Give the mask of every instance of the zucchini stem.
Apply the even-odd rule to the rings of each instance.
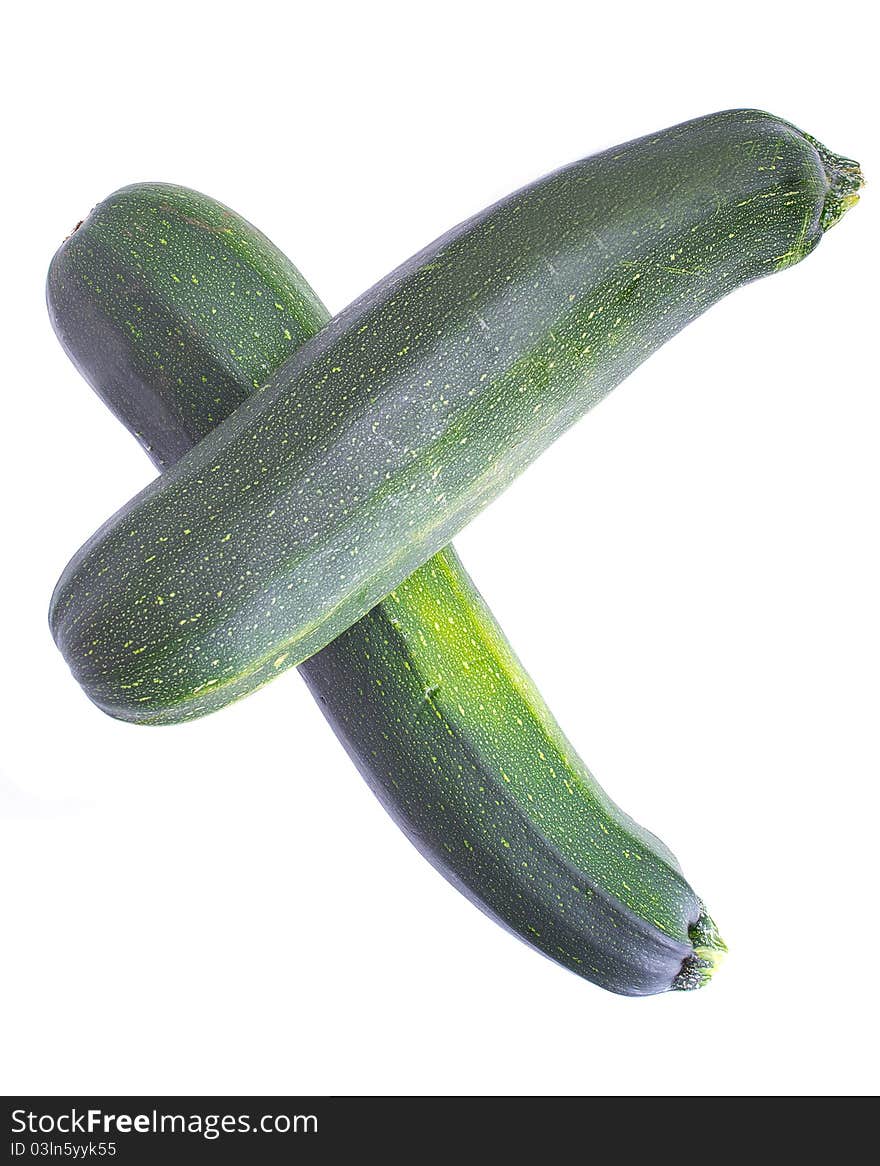
[[[681,968],[672,985],[673,990],[687,991],[704,987],[711,979],[727,952],[727,946],[721,937],[713,920],[701,905],[701,913],[696,922],[689,927],[688,935],[693,947],[693,953],[684,960]]]
[[[859,164],[851,159],[835,154],[821,143],[805,133],[806,138],[816,149],[826,173],[829,188],[827,192],[821,217],[821,226],[824,233],[837,223],[847,211],[859,201],[858,192],[865,182]]]

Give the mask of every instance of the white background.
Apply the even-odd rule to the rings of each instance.
[[[142,453],[67,363],[46,320],[42,287],[52,250],[97,200],[132,180],[159,179],[193,185],[236,207],[277,241],[335,311],[447,226],[561,163],[689,117],[740,104],[770,108],[880,175],[868,6],[701,4],[333,4],[298,14],[296,5],[154,3],[39,6],[5,18],[2,330],[0,864],[4,948],[0,962],[0,1092],[409,1093],[869,1093],[877,1090],[878,591],[877,207],[874,189],[803,265],[735,294],[665,348],[533,467],[456,542],[462,556],[563,725],[612,796],[671,845],[721,927],[732,953],[707,991],[636,1000],[613,997],[554,966],[489,922],[420,858],[365,789],[295,672],[221,714],[178,729],[143,729],[109,721],[84,699],[50,640],[45,615],[54,579],[83,538],[153,475]]]

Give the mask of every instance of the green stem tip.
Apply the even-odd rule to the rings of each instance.
[[[699,917],[689,928],[688,934],[693,947],[693,953],[684,960],[681,968],[672,985],[673,990],[687,991],[704,987],[716,971],[728,949],[720,935],[714,922],[703,907]]]
[[[860,200],[858,192],[865,182],[859,164],[851,159],[835,154],[817,140],[805,134],[806,138],[816,149],[826,173],[829,187],[825,199],[821,220],[821,225],[823,232],[835,225],[846,212]]]

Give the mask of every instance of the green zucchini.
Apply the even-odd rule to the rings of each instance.
[[[177,722],[215,710],[307,658],[351,625],[440,548],[565,429],[665,341],[730,290],[804,258],[851,202],[861,180],[856,164],[833,155],[795,128],[765,113],[737,110],[697,119],[573,164],[516,193],[447,233],[373,288],[307,343],[252,397],[100,529],[67,566],[52,598],[51,625],[58,646],[90,698],[113,717],[152,723]],[[206,273],[184,261],[170,279],[189,284]]]
[[[358,767],[399,825],[434,866],[488,914],[559,963],[612,991],[633,995],[700,986],[709,977],[723,946],[669,850],[611,804],[562,733],[451,549],[447,547],[335,641],[301,665],[301,673]],[[251,225],[210,198],[176,187],[148,183],[121,190],[100,205],[58,251],[49,269],[48,300],[53,326],[69,355],[108,405],[143,442],[157,465],[170,464],[264,380],[329,317],[295,268]],[[187,262],[203,273],[197,285],[168,279]]]

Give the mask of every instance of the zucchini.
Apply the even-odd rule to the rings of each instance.
[[[611,803],[565,738],[450,547],[422,567],[389,597],[300,668],[319,705],[382,803],[428,860],[485,912],[559,963],[610,990],[631,995],[698,986],[707,980],[723,947],[670,851]],[[67,352],[107,404],[140,439],[157,465],[170,464],[263,381],[329,317],[295,268],[251,225],[213,200],[178,187],[144,183],[118,192],[97,207],[52,259],[47,298],[54,328]],[[198,284],[175,282],[167,277],[188,261],[203,273]]]
[[[801,260],[853,200],[861,179],[856,164],[836,157],[798,130],[764,112],[735,110],[700,118],[575,163],[521,190],[445,234],[365,294],[294,354],[266,384],[161,477],[112,517],[72,559],[52,596],[51,625],[58,646],[89,698],[114,717],[148,723],[177,722],[215,710],[312,655],[363,615],[443,545],[563,431],[660,345],[724,295],[746,282]],[[196,286],[206,273],[184,256],[170,280]]]

